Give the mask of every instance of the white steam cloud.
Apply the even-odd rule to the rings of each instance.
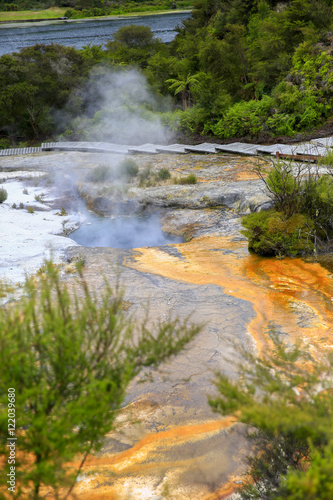
[[[80,115],[71,121],[68,129],[70,133],[69,140],[75,140],[93,142],[106,142],[118,144],[137,145],[146,143],[161,144],[168,143],[169,137],[166,129],[162,124],[159,112],[169,110],[169,102],[153,93],[144,76],[134,69],[115,70],[103,67],[98,67],[92,71],[89,79],[83,87],[71,97],[67,110],[67,115],[58,116],[58,122],[69,123],[71,114]],[[72,184],[72,192],[70,197],[74,198],[72,206],[79,210],[85,221],[70,237],[83,246],[95,246],[125,248],[136,248],[146,246],[157,246],[183,240],[163,233],[158,215],[140,218],[135,208],[127,207],[126,189],[122,190],[123,185],[127,186],[130,179],[124,175],[116,175],[122,167],[123,155],[101,154],[94,157],[94,165],[83,166],[81,171],[65,167],[67,174],[65,178],[55,176],[55,183],[62,192],[69,191]],[[76,195],[74,185],[78,182],[95,182],[113,184],[114,190],[110,195],[112,202],[112,217],[100,217],[88,212],[82,201]],[[104,169],[109,170],[110,176],[94,179],[94,176],[102,175]],[[68,140],[64,134],[59,140]]]
[[[108,142],[121,144],[136,145],[147,143],[166,144],[169,138],[167,131],[161,122],[158,112],[167,103],[154,95],[144,76],[134,69],[126,70],[107,70],[103,68],[98,68],[92,72],[89,80],[77,96],[83,104],[85,111],[83,116],[74,119],[71,124],[71,128],[79,140],[90,141]]]

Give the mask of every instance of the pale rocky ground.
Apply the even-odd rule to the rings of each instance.
[[[317,294],[312,302],[309,290],[303,294],[305,272],[312,276],[314,268],[305,268],[300,259],[282,264],[272,259],[268,262],[248,255],[246,239],[241,234],[240,214],[267,206],[269,200],[253,170],[259,160],[229,155],[164,155],[135,157],[141,173],[148,165],[154,171],[168,167],[173,177],[196,173],[199,182],[193,186],[174,185],[171,180],[147,187],[138,186],[138,179],[113,189],[109,183],[92,183],[87,180],[89,172],[99,164],[116,165],[120,157],[89,153],[52,152],[46,154],[1,158],[3,185],[9,192],[8,200],[1,206],[1,277],[13,282],[21,281],[25,273],[35,273],[53,248],[53,257],[66,267],[70,261],[79,257],[84,259],[86,277],[92,289],[101,291],[105,278],[114,284],[119,276],[125,288],[125,300],[138,322],[143,318],[149,304],[150,323],[167,318],[170,314],[183,319],[191,314],[191,320],[204,325],[202,330],[184,351],[157,370],[141,375],[130,385],[125,406],[118,419],[119,427],[106,437],[101,452],[86,463],[75,489],[78,498],[91,499],[108,498],[154,500],[165,498],[177,500],[227,498],[244,478],[247,456],[251,450],[242,425],[213,413],[206,396],[214,394],[214,372],[219,370],[235,378],[239,359],[235,344],[240,343],[248,349],[259,353],[266,340],[263,332],[274,318],[289,338],[301,331],[304,338],[328,335],[331,309],[327,309],[327,296],[332,293],[330,280],[325,271],[315,268],[316,281],[312,278],[310,288]],[[115,212],[122,214],[159,212],[164,231],[183,236],[187,243],[153,248],[124,250],[81,247],[65,236],[69,230],[86,219],[82,199],[92,208],[107,215]],[[34,213],[10,208],[21,201],[34,208]],[[45,203],[37,203],[34,197],[43,193]],[[310,323],[302,321],[304,311],[312,317]],[[64,273],[62,278],[71,284],[73,275]],[[63,207],[69,215],[58,215]],[[318,330],[319,319],[324,332]],[[22,194],[25,186],[29,194]]]

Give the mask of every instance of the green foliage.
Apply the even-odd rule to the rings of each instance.
[[[332,149],[328,149],[325,155],[319,158],[317,164],[318,162],[318,165],[333,167],[333,151]]]
[[[191,4],[190,0],[178,0],[176,4],[167,0],[142,1],[116,0],[111,3],[104,0],[13,0],[0,0],[0,10],[9,12],[18,11],[24,11],[15,16],[8,17],[8,20],[37,19],[64,17],[75,19],[90,17],[112,15],[124,15],[134,13],[142,13],[163,11],[177,8],[179,9],[190,8]],[[41,11],[36,14],[36,10]],[[4,21],[7,19],[2,16]]]
[[[115,33],[113,37],[114,41],[125,45],[129,48],[133,48],[150,46],[153,38],[153,34],[150,27],[142,25],[136,25],[132,24],[132,25],[122,27]]]
[[[245,348],[241,349],[242,361],[239,365],[239,379],[234,382],[224,375],[218,375],[216,385],[220,396],[210,399],[210,403],[214,410],[225,415],[236,415],[238,420],[250,426],[252,438],[256,446],[256,455],[249,459],[251,481],[246,484],[239,493],[242,499],[278,500],[313,500],[326,500],[332,496],[333,482],[330,471],[333,466],[333,434],[331,422],[333,407],[331,373],[333,365],[333,359],[327,352],[320,355],[321,362],[316,362],[311,358],[307,345],[288,346],[282,342],[278,331],[272,325],[269,331],[274,347],[271,355],[266,352],[262,358],[258,359]]]
[[[183,108],[184,110],[190,106],[193,99],[191,90],[194,85],[198,83],[197,75],[188,74],[183,79],[179,74],[177,78],[173,78],[166,80],[166,83],[170,83],[169,88],[175,95],[181,94],[182,98]]]
[[[303,176],[307,167],[296,167],[290,162],[284,162],[278,161],[274,163],[266,180],[262,177],[272,197],[276,209],[281,210],[288,216],[301,210],[300,203],[302,203],[302,195],[304,184],[302,185]]]
[[[195,174],[192,173],[186,176],[182,176],[174,179],[174,183],[177,184],[189,185],[198,183],[197,182],[197,178]]]
[[[170,179],[171,175],[169,169],[167,168],[161,168],[163,169],[159,170],[157,175],[160,180],[166,180]]]
[[[9,140],[5,138],[1,138],[0,141],[0,149],[6,149],[10,148],[10,142]]]
[[[229,108],[222,119],[217,124],[211,127],[214,133],[217,137],[227,138],[248,135],[255,137],[263,130],[263,126],[271,111],[271,109],[274,103],[274,99],[268,96],[264,96],[262,100],[254,100],[246,102],[244,101],[237,103]]]
[[[305,182],[305,187],[302,199],[302,212],[310,214],[309,215],[315,223],[317,243],[319,249],[321,247],[325,248],[324,241],[329,242],[333,235],[333,179],[331,175],[324,175],[316,179],[310,176]]]
[[[1,56],[0,61],[0,122],[5,125],[6,134],[11,138],[30,139],[39,139],[52,132],[56,126],[53,113],[64,108],[71,93],[78,87],[89,68],[89,64],[76,49],[55,44],[46,45],[40,44],[22,49],[19,53]]]
[[[0,189],[0,203],[3,203],[8,197],[8,193],[6,189],[2,187]]]
[[[163,49],[163,45],[159,40],[155,39],[150,27],[141,25],[133,25],[121,27],[113,36],[113,41],[111,41],[106,44],[108,55],[114,62],[129,65],[136,65],[142,68],[147,67],[149,58],[155,53]]]
[[[91,182],[101,183],[104,182],[110,182],[118,180],[126,179],[138,176],[139,169],[135,161],[131,158],[124,158],[117,167],[112,168],[108,165],[100,165],[92,169],[87,176],[87,180]]]
[[[257,173],[264,183],[272,200],[274,206],[273,210],[248,215],[241,221],[246,230],[242,233],[249,238],[249,249],[261,255],[300,255],[324,249],[329,245],[333,235],[333,179],[331,175],[319,175],[318,170],[308,165],[300,164],[296,165],[285,161],[275,162],[267,177],[261,170],[257,168]]]
[[[333,24],[332,4],[327,0],[293,0],[280,4],[274,0],[229,0],[204,0],[195,3],[192,16],[180,26],[175,40],[167,45],[160,42],[147,26],[128,25],[120,29],[106,47],[88,45],[79,51],[66,47],[37,45],[0,58],[0,145],[13,144],[22,139],[26,141],[41,141],[57,133],[69,140],[113,141],[115,130],[109,130],[107,116],[123,116],[128,108],[124,103],[112,109],[101,108],[99,99],[88,102],[85,85],[90,71],[89,85],[116,65],[137,67],[144,73],[153,90],[174,100],[175,109],[162,114],[162,119],[172,131],[193,135],[204,134],[226,139],[245,137],[250,138],[263,138],[281,136],[293,136],[299,132],[310,131],[330,118],[332,107],[333,71],[333,54],[330,38],[330,29]],[[68,16],[77,17],[129,11],[133,9],[171,7],[161,0],[152,5],[122,1],[108,3],[104,0],[73,0],[68,7]],[[137,112],[153,122],[153,109],[147,104]],[[55,120],[60,113],[64,120]]]
[[[42,195],[35,195],[35,200],[40,203],[44,203],[43,196],[44,198],[44,194],[40,194]]]
[[[104,182],[111,179],[112,175],[111,168],[107,165],[100,165],[98,166],[93,168],[93,170],[88,174],[87,179],[91,182],[95,182],[97,183]]]
[[[80,452],[84,458],[92,451],[100,449],[102,437],[112,428],[116,412],[123,402],[127,386],[143,367],[156,365],[168,357],[180,351],[186,343],[192,339],[198,329],[175,320],[156,325],[153,331],[149,331],[145,322],[134,321],[124,316],[122,294],[119,289],[113,290],[107,282],[98,295],[91,292],[82,272],[82,266],[78,265],[79,276],[75,293],[61,282],[58,269],[52,262],[47,262],[39,280],[29,279],[26,284],[26,294],[22,301],[0,310],[0,376],[1,380],[0,403],[3,410],[8,404],[7,388],[15,388],[15,404],[16,428],[21,456],[17,456],[16,468],[20,473],[17,477],[16,491],[19,498],[23,488],[30,488],[30,496],[37,499],[42,485],[52,487],[56,496],[59,488],[68,487],[75,482],[77,474],[70,475],[64,464]],[[6,411],[2,411],[0,417],[0,450],[5,459],[8,454],[7,442],[8,418]],[[4,485],[8,471],[5,465],[2,471]]]
[[[129,158],[125,158],[120,164],[119,167],[119,171],[122,176],[129,177],[135,177],[139,174],[139,169],[136,163],[133,159]]]
[[[180,120],[179,121],[179,129],[184,130],[188,135],[195,134],[204,127],[205,122],[209,119],[209,113],[203,108],[199,106],[195,105],[194,106],[186,109],[179,116]]]
[[[246,229],[241,232],[249,239],[249,250],[263,256],[290,256],[303,255],[313,253],[314,249],[314,224],[311,219],[301,214],[296,213],[287,218],[283,212],[277,212],[272,210],[249,214],[242,219],[242,224]]]
[[[68,215],[68,213],[64,207],[62,206],[59,212],[56,213],[56,215],[63,216],[61,217],[66,216]]]

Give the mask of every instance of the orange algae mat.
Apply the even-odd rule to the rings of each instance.
[[[190,469],[196,463],[197,459],[195,455],[191,458],[185,458],[178,454],[177,450],[182,444],[200,442],[208,437],[217,435],[224,429],[232,428],[236,421],[236,418],[226,418],[215,421],[209,421],[198,424],[180,426],[167,431],[150,434],[142,439],[129,449],[121,453],[113,455],[104,454],[100,457],[90,455],[83,466],[82,472],[85,476],[86,480],[76,485],[74,498],[87,499],[93,498],[97,500],[123,500],[127,498],[136,498],[145,499],[145,493],[151,499],[150,482],[149,476],[157,474],[159,470],[172,470],[175,477],[169,476],[168,481],[172,484],[178,481],[178,470]],[[240,477],[234,474],[218,493],[218,497],[214,494],[194,496],[203,500],[221,499],[224,495],[232,493],[235,487],[234,480]],[[127,496],[126,489],[134,487],[137,497]],[[78,469],[80,461],[69,463],[69,468]],[[110,484],[111,480],[117,478],[114,484]],[[173,451],[174,455],[169,454]]]
[[[259,353],[271,344],[265,332],[271,323],[278,325],[294,340],[300,338],[309,345],[310,349],[315,350],[316,346],[323,348],[333,348],[333,338],[331,330],[333,315],[333,286],[329,272],[316,263],[307,263],[300,259],[287,258],[282,260],[258,257],[247,252],[247,242],[232,241],[231,237],[202,236],[194,239],[190,242],[173,246],[180,252],[182,258],[167,254],[158,248],[144,248],[139,250],[131,261],[125,261],[125,265],[143,272],[153,273],[174,280],[196,284],[213,284],[222,286],[224,293],[252,302],[256,315],[248,324],[248,331],[256,342]]]

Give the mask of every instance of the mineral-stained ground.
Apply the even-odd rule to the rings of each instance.
[[[85,276],[93,290],[102,290],[105,278],[113,284],[120,278],[125,290],[125,299],[129,313],[141,320],[149,308],[149,322],[162,321],[171,316],[185,318],[191,314],[191,321],[203,324],[202,330],[184,351],[157,369],[139,375],[129,388],[124,407],[119,413],[116,428],[106,436],[101,451],[86,461],[74,491],[79,499],[156,499],[193,500],[227,498],[245,478],[246,457],[251,451],[244,426],[229,418],[222,418],[210,409],[206,398],[214,393],[214,373],[220,370],[232,377],[237,377],[237,364],[240,360],[236,346],[240,344],[259,355],[270,347],[269,326],[274,324],[287,343],[301,338],[315,356],[317,347],[332,349],[332,274],[317,262],[306,262],[301,259],[265,259],[249,254],[246,240],[241,234],[240,214],[269,205],[269,199],[254,171],[258,159],[226,155],[179,155],[135,156],[142,182],[138,176],[126,183],[115,185],[114,181],[93,182],[88,174],[98,165],[115,165],[118,160],[107,156],[87,153],[51,153],[32,157],[6,158],[1,161],[5,188],[14,182],[8,171],[15,169],[14,179],[29,187],[29,180],[21,174],[32,170],[46,173],[50,181],[49,189],[58,186],[56,193],[42,208],[46,214],[57,213],[65,206],[68,213],[80,212],[82,200],[89,208],[105,215],[120,214],[158,213],[164,230],[184,237],[184,243],[137,249],[89,248],[64,244],[61,259],[66,270],[67,262],[82,256],[85,263]],[[192,185],[173,184],[173,179],[195,172],[198,182]],[[162,168],[168,168],[172,178],[163,182],[154,175]],[[74,281],[73,274],[64,272],[62,278],[70,284]],[[12,203],[9,198],[0,208],[10,212]],[[69,466],[78,466],[79,458]],[[268,163],[260,159],[262,167]]]

